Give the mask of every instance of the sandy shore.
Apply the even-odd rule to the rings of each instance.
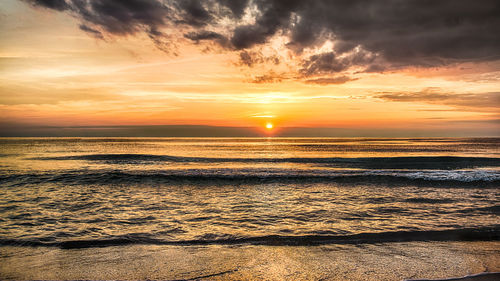
[[[362,245],[329,245],[309,247],[287,246],[258,246],[246,245],[224,246],[163,246],[139,245],[65,250],[57,248],[0,247],[0,279],[36,280],[142,280],[146,279],[161,280],[396,280],[441,279],[464,276],[484,272],[500,272],[500,242],[410,242]],[[497,275],[479,275],[457,280],[499,280]]]

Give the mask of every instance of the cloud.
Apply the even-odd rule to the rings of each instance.
[[[240,63],[243,65],[249,66],[250,67],[257,63],[261,63],[263,60],[260,55],[260,54],[244,51],[240,53]]]
[[[258,84],[263,83],[278,83],[282,81],[286,78],[281,75],[277,74],[273,72],[269,72],[269,73],[262,75],[258,75],[250,82]]]
[[[479,3],[463,0],[424,1],[418,0],[384,0],[380,1],[362,0],[349,1],[337,0],[205,0],[29,0],[24,0],[35,5],[62,12],[67,12],[80,19],[83,29],[94,36],[98,33],[117,36],[129,35],[144,32],[154,39],[169,44],[172,39],[164,34],[163,28],[181,25],[190,30],[185,37],[195,42],[212,40],[230,51],[235,50],[247,51],[252,48],[268,45],[274,36],[282,36],[286,38],[284,45],[302,60],[302,74],[307,75],[342,72],[352,67],[364,68],[366,72],[379,72],[389,69],[413,66],[424,67],[436,67],[463,62],[500,60],[500,7],[497,0],[484,0]],[[321,46],[330,41],[334,43],[330,49],[306,56],[303,50]]]
[[[500,39],[494,35],[500,31],[500,6],[494,1],[485,1],[478,5],[474,5],[467,1],[422,1],[416,0],[402,1],[322,1],[313,1],[301,10],[296,11],[302,18],[298,25],[304,24],[316,26],[332,34],[343,46],[337,46],[336,54],[353,46],[360,46],[368,52],[379,54],[390,64],[397,66],[402,65],[436,66],[457,61],[483,60],[499,55]],[[311,44],[311,39],[301,41],[297,39],[292,43],[305,47]]]
[[[336,84],[342,84],[346,83],[350,81],[356,80],[358,79],[354,79],[347,76],[338,76],[336,77],[325,77],[313,79],[309,79],[305,81],[307,83],[323,85]]]
[[[363,67],[376,61],[377,56],[358,47],[341,56],[337,56],[335,52],[328,52],[310,56],[302,61],[302,67],[299,72],[306,77],[317,75],[336,73],[342,72],[352,67],[360,66]]]
[[[432,104],[446,105],[455,107],[475,110],[480,111],[497,111],[500,106],[500,92],[472,93],[459,94],[443,92],[436,88],[429,88],[419,92],[400,92],[396,93],[390,92],[380,93],[373,96],[373,97],[387,101],[398,102],[416,102]]]
[[[71,8],[70,7],[65,1],[66,0],[37,0],[35,1],[31,1],[34,5],[41,6],[56,10],[61,11]]]
[[[184,37],[193,41],[197,43],[208,40],[214,41],[220,45],[224,47],[228,47],[229,46],[229,42],[227,37],[219,33],[211,31],[203,30],[195,32],[191,32],[184,34]]]
[[[166,25],[170,18],[171,8],[159,1],[155,0],[54,0],[26,0],[34,5],[56,10],[61,11],[67,11],[82,21],[80,28],[85,31],[90,33],[94,36],[99,33],[107,33],[111,35],[121,36],[135,34],[141,32],[145,32],[149,35],[155,37],[162,34],[159,30]]]
[[[207,25],[213,18],[210,12],[206,10],[204,6],[202,5],[200,0],[184,0],[182,1],[177,1],[176,4],[183,16],[181,20],[177,21],[180,23],[183,23],[194,26],[199,27]]]
[[[302,0],[297,0],[275,1],[253,1],[254,7],[260,12],[256,19],[254,24],[237,26],[234,30],[231,42],[236,49],[243,49],[252,47],[255,45],[267,43],[269,39],[279,31],[283,31],[290,23],[290,19],[292,11],[300,6]]]
[[[87,26],[88,25],[82,24],[79,27],[81,30],[86,32],[95,37],[100,39],[104,39],[104,38],[101,32],[97,30]]]
[[[244,50],[246,51],[241,51],[239,55],[239,65],[243,65],[246,66],[251,67],[257,64],[261,64],[265,63],[277,65],[281,62],[277,56],[263,56],[260,52],[256,51],[248,51]]]
[[[314,74],[335,73],[340,72],[348,68],[348,64],[342,60],[337,58],[334,52],[327,52],[329,53],[324,53],[312,56],[303,62],[300,72],[306,76],[310,76]]]

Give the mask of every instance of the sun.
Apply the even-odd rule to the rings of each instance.
[[[267,123],[266,125],[266,129],[270,129],[268,130],[273,129],[273,127],[274,127],[272,123]]]

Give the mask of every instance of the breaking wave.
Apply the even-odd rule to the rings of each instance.
[[[418,184],[448,185],[484,187],[500,187],[500,173],[495,170],[421,170],[417,171],[407,170],[330,170],[318,169],[314,170],[260,169],[244,169],[228,168],[226,169],[193,169],[132,171],[118,170],[69,170],[51,173],[41,173],[0,175],[0,182],[15,184],[29,184],[52,183],[75,184],[128,184],[151,183],[188,183],[192,184],[218,182],[260,183],[271,182],[305,182],[357,183],[374,184],[380,183],[388,185],[395,184]]]
[[[500,227],[470,228],[445,230],[423,231],[403,231],[364,233],[345,235],[314,235],[292,236],[272,235],[252,237],[236,237],[224,235],[220,238],[210,239],[181,240],[177,241],[165,240],[146,236],[136,235],[128,235],[112,237],[104,239],[73,240],[58,242],[47,242],[42,239],[37,239],[26,240],[20,239],[0,239],[0,245],[7,246],[48,247],[56,247],[67,249],[101,247],[115,246],[136,244],[157,245],[234,245],[242,244],[263,245],[290,246],[311,246],[329,244],[364,244],[419,241],[496,241],[500,240]],[[217,235],[212,235],[209,237],[217,237]]]
[[[437,156],[391,157],[332,158],[220,158],[198,157],[190,157],[163,155],[139,154],[91,154],[89,155],[81,155],[31,158],[31,160],[74,160],[97,161],[103,161],[107,163],[115,163],[119,164],[128,163],[161,162],[193,162],[197,163],[201,162],[210,163],[238,162],[243,163],[290,163],[313,164],[323,164],[333,167],[376,169],[454,169],[467,168],[490,167],[500,167],[500,158],[480,157]]]

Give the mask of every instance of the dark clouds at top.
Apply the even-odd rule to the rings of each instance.
[[[264,45],[275,35],[284,35],[289,39],[287,47],[299,56],[304,48],[319,46],[327,40],[335,42],[332,50],[303,59],[301,74],[308,76],[325,73],[341,72],[353,66],[363,67],[367,72],[375,72],[390,68],[413,66],[429,67],[446,65],[451,63],[496,60],[500,58],[500,0],[471,1],[467,0],[383,0],[379,1],[365,0],[225,0],[87,0],[25,0],[35,5],[71,13],[82,21],[81,29],[99,37],[103,33],[119,36],[144,32],[155,38],[165,36],[160,30],[167,26],[187,26],[191,31],[184,36],[196,43],[205,40],[213,41],[230,50],[243,50]],[[241,21],[248,6],[255,12],[255,22],[250,24]],[[228,19],[235,24],[226,30],[217,32],[213,29],[223,19]]]

